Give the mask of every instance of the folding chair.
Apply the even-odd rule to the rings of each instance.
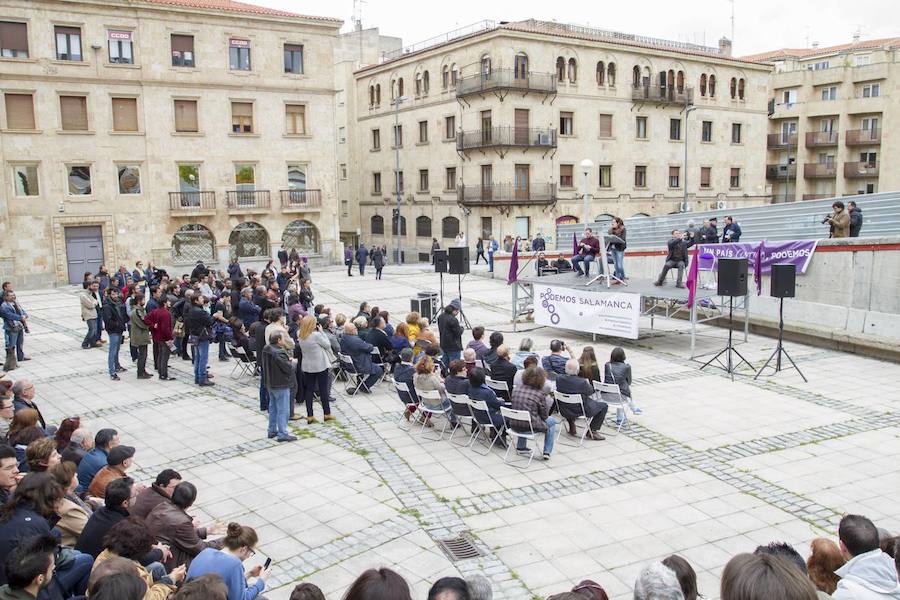
[[[405,409],[398,420],[398,426],[404,430],[403,423],[407,412],[410,413],[410,420],[415,417],[419,403],[416,392],[405,383],[401,382],[393,382],[399,398],[404,404]],[[411,426],[405,430],[410,430]]]
[[[577,408],[576,412],[580,413],[576,418],[576,433],[577,431],[577,421],[581,419],[585,419],[585,426],[578,445],[579,447],[583,446],[583,442],[589,429],[587,416],[585,412],[582,395],[578,394],[568,394],[555,391],[553,393],[558,408],[562,417],[562,412],[560,408],[561,404],[569,405],[570,408]],[[559,440],[563,427],[560,428],[556,438]]]
[[[380,381],[386,381],[389,375],[388,370],[388,365],[384,362],[383,357],[378,347],[373,347],[370,353],[371,355],[373,364],[381,365],[383,372],[379,380]]]
[[[525,410],[517,410],[501,406],[500,410],[506,424],[506,431],[511,436],[504,457],[504,463],[510,464],[517,468],[529,468],[535,453],[534,446],[536,437],[531,422],[531,416],[529,412]],[[527,464],[523,467],[509,462],[508,460],[510,452],[515,446],[518,454],[517,443],[521,439],[533,442],[529,449],[529,456]],[[513,428],[510,424],[511,421],[528,422],[528,430]]]
[[[505,381],[497,381],[487,377],[485,383],[494,391],[497,396],[507,403],[511,401],[511,392],[508,385]]]
[[[602,383],[593,380],[593,385],[599,400],[605,402],[609,407],[622,410],[623,418],[616,428],[616,432],[619,433],[623,426],[631,422],[628,416],[628,403],[622,395],[617,384]]]
[[[471,401],[468,396],[460,394],[452,394],[448,393],[447,395],[451,405],[451,409],[457,420],[455,425],[452,426],[451,433],[449,440],[451,444],[456,431],[467,424],[471,426],[472,432],[468,439],[464,445],[467,446],[471,443],[471,439],[475,434],[476,425],[471,410]],[[454,444],[459,446],[460,444]]]
[[[486,374],[490,374],[490,368],[488,364],[481,358],[476,358],[475,364],[486,372]]]
[[[356,395],[361,388],[371,393],[370,389],[365,382],[366,375],[358,372],[350,356],[339,352],[338,357],[342,371],[347,377],[348,384],[345,388],[347,395]]]
[[[231,356],[235,359],[230,376],[235,379],[235,371],[239,371],[246,376],[252,377],[254,373],[252,366],[254,363],[242,349],[231,346],[229,349]]]
[[[449,416],[452,412],[452,408],[444,408],[440,394],[436,389],[429,391],[416,392],[420,400],[418,408],[422,418],[422,425],[420,433],[420,437],[424,436],[427,426],[428,418],[436,416],[441,416],[445,417],[443,425],[438,436],[434,441],[440,441],[443,437],[450,419]],[[430,407],[425,401],[431,402]]]
[[[474,447],[474,443],[480,438],[483,432],[485,436],[485,441],[490,440],[490,444],[485,453],[478,453],[484,456],[490,453],[494,445],[502,436],[505,426],[496,428],[490,416],[487,405],[484,401],[479,401],[470,399],[470,404],[472,416],[474,420],[479,426],[476,432],[472,437],[469,445]],[[492,439],[488,432],[492,428],[496,429],[496,435]]]

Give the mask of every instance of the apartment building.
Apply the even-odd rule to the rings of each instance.
[[[182,273],[198,259],[223,267],[230,256],[262,260],[283,246],[332,263],[340,251],[336,173],[334,51],[340,20],[306,16],[225,0],[39,0],[0,0],[0,141],[2,238],[0,272],[20,285],[36,286],[80,281],[84,272],[148,259]]]
[[[384,56],[382,62],[356,71],[356,116],[352,142],[363,149],[353,168],[363,241],[393,246],[398,228],[407,260],[425,259],[434,237],[446,247],[461,230],[469,239],[542,234],[553,239],[557,224],[583,221],[580,162],[589,158],[594,164],[587,176],[591,220],[748,205],[769,201],[764,169],[768,65],[731,58],[728,40],[713,48],[556,23],[530,20],[506,23],[484,22]]]
[[[900,77],[900,37],[862,41],[858,39],[844,45],[778,50],[743,58],[773,67],[769,85],[770,91],[766,176],[771,185],[774,201],[784,202],[900,189],[900,170],[888,167],[900,160],[900,96],[896,93]]]

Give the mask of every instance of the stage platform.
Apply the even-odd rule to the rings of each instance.
[[[674,283],[668,282],[663,286],[655,286],[652,279],[629,279],[626,285],[612,285],[607,289],[605,282],[598,281],[588,286],[586,282],[595,277],[576,276],[574,272],[558,274],[550,274],[542,276],[530,276],[519,279],[534,285],[547,285],[600,292],[607,292],[632,293],[639,294],[643,297],[654,298],[683,302],[687,303],[689,290],[685,288],[677,288]],[[703,295],[703,291],[698,295]]]

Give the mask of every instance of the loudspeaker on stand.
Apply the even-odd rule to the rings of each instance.
[[[469,247],[451,247],[449,250],[449,274],[458,274],[460,275],[469,273]]]
[[[773,264],[771,268],[770,281],[770,296],[776,298],[791,298],[795,297],[796,278],[796,265],[792,264]]]
[[[745,296],[747,291],[748,260],[744,258],[723,258],[718,260],[718,275],[717,294],[723,296]]]
[[[446,250],[435,250],[433,254],[434,265],[436,273],[446,273],[448,270],[448,258]]]

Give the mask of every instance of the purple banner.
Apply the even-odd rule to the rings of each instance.
[[[717,270],[717,260],[725,258],[748,258],[748,270],[755,272],[757,264],[761,265],[761,274],[768,274],[771,270],[771,264],[796,264],[798,274],[805,273],[817,245],[817,240],[796,240],[792,241],[767,241],[751,243],[704,244],[699,246],[699,270]],[[757,252],[761,253],[757,263]]]

